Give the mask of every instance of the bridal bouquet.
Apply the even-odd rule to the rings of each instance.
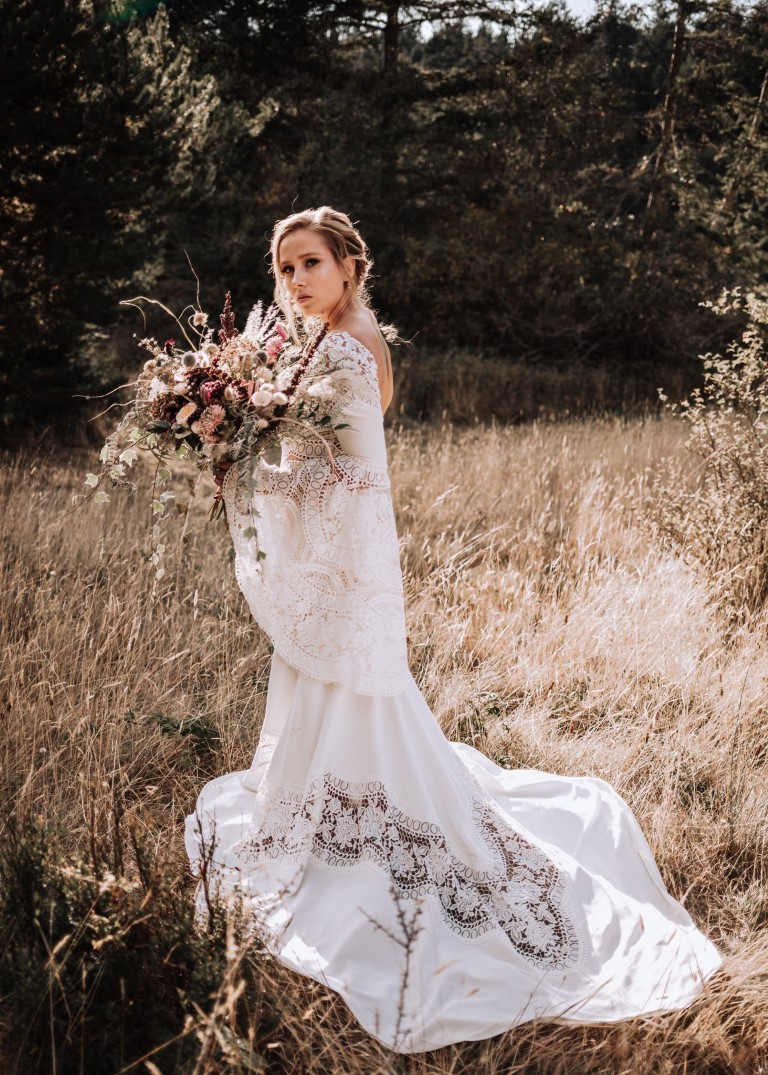
[[[150,354],[132,387],[136,391],[121,422],[107,438],[100,454],[101,472],[86,475],[87,495],[74,498],[77,503],[93,495],[97,504],[110,500],[103,486],[135,493],[137,486],[129,474],[141,451],[149,451],[156,461],[151,504],[153,513],[161,517],[175,494],[169,489],[159,490],[172,481],[174,460],[192,460],[200,470],[216,470],[221,463],[235,462],[249,454],[261,454],[272,443],[296,385],[296,376],[279,388],[277,377],[294,363],[300,372],[302,348],[288,341],[290,336],[275,304],[265,310],[261,302],[254,307],[241,334],[237,329],[228,291],[216,340],[206,313],[194,307],[185,322],[175,317],[187,347],[177,346],[175,339],[167,339],[162,346],[152,337],[143,338],[138,345]],[[164,574],[159,560],[164,550],[156,525],[153,529],[154,550],[150,556],[159,578]],[[325,425],[324,417],[313,409],[300,408],[301,421]],[[224,510],[218,493],[208,517],[215,518]],[[156,300],[143,300],[159,306],[173,318],[172,312]],[[125,300],[126,304],[138,306],[138,300]]]

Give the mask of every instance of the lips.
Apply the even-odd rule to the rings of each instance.
[[[297,301],[301,302],[311,298],[311,296],[307,295],[301,295],[297,297]]]

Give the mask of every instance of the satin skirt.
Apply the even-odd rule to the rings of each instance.
[[[219,776],[204,787],[186,825],[186,844],[193,872],[206,871],[208,889],[243,906],[264,944],[281,962],[339,992],[361,1025],[387,1047],[408,1054],[459,1042],[488,1038],[534,1018],[579,1023],[608,1022],[687,1006],[722,962],[717,950],[667,890],[630,806],[605,781],[588,777],[568,778],[535,770],[504,770],[469,745],[447,741],[412,677],[403,692],[390,696],[363,696],[344,686],[305,679],[275,652],[271,670],[264,724],[251,769]],[[202,882],[196,899],[204,905]]]

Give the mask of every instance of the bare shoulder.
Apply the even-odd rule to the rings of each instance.
[[[361,311],[354,314],[343,324],[343,330],[360,343],[373,355],[379,365],[386,365],[386,353],[385,344],[379,332],[373,314]]]

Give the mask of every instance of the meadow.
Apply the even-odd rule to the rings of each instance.
[[[236,923],[212,914],[208,933],[196,929],[181,829],[201,784],[219,772],[249,767],[263,716],[270,653],[237,588],[226,526],[205,519],[213,484],[204,478],[194,498],[182,487],[167,529],[166,575],[158,582],[148,557],[150,521],[144,497],[67,510],[95,459],[49,452],[4,458],[0,476],[2,583],[0,739],[0,1066],[4,1072],[97,1075],[260,1072],[451,1075],[768,1072],[768,621],[761,611],[734,620],[715,598],[713,579],[680,548],[668,545],[658,524],[667,460],[675,461],[677,480],[696,488],[698,460],[686,453],[684,424],[670,415],[501,425],[392,427],[387,436],[404,574],[412,671],[448,738],[469,742],[503,765],[602,777],[631,803],[670,890],[725,954],[725,966],[690,1009],[601,1028],[527,1024],[499,1038],[409,1058],[390,1054],[358,1028],[337,996],[285,969],[244,938]]]

